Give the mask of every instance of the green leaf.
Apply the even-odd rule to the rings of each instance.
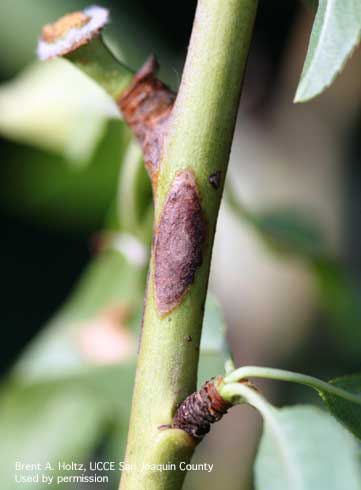
[[[358,490],[361,486],[361,478],[358,445],[351,435],[328,414],[315,407],[309,406],[297,406],[278,410],[270,407],[265,418],[265,425],[255,465],[256,483],[256,490],[345,490]]]
[[[330,412],[342,423],[357,437],[361,440],[361,405],[354,403],[345,399],[326,392],[322,392],[321,396]],[[361,395],[361,374],[354,374],[356,375],[347,376],[334,379],[328,382],[349,392],[359,395]]]
[[[113,100],[98,86],[70,64],[60,58],[46,63],[36,63],[28,68],[14,80],[5,84],[0,87],[0,131],[2,135],[16,141],[30,144],[42,149],[62,155],[69,160],[77,163],[88,161],[105,131],[107,119],[120,119],[119,112]]]
[[[330,85],[341,70],[354,49],[361,39],[361,4],[359,0],[320,0],[312,31],[307,54],[301,77],[295,97],[295,102],[304,102],[320,94]]]

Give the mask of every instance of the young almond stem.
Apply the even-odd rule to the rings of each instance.
[[[181,488],[185,472],[178,469],[179,461],[189,461],[197,441],[181,429],[159,429],[171,425],[177,406],[195,390],[201,332],[213,241],[238,106],[241,84],[245,68],[257,6],[257,0],[199,0],[186,63],[178,96],[171,114],[158,169],[153,174],[155,210],[154,236],[146,296],[142,336],[134,392],[126,456],[126,462],[131,470],[122,473],[121,490],[176,490]],[[154,471],[159,464],[174,463],[177,471]]]
[[[186,62],[178,97],[156,77],[157,65],[155,58],[150,58],[135,76],[114,58],[100,38],[100,31],[108,19],[108,10],[95,6],[69,15],[44,28],[37,52],[41,60],[63,55],[101,85],[115,100],[142,147],[146,167],[152,181],[155,211],[154,233],[143,319],[143,328],[138,361],[126,455],[126,464],[121,481],[121,490],[180,490],[185,475],[184,464],[189,461],[197,443],[209,429],[210,424],[226,413],[228,406],[217,394],[217,388],[212,381],[195,394],[201,332],[215,229],[229,156],[243,77],[257,8],[257,0],[199,0]],[[187,420],[190,413],[194,420]]]

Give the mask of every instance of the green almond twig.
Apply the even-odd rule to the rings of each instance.
[[[155,218],[153,244],[145,303],[141,341],[134,392],[125,464],[133,470],[122,473],[121,490],[179,490],[186,473],[179,469],[178,462],[190,460],[197,442],[188,432],[170,426],[178,406],[195,390],[199,355],[200,341],[215,229],[224,183],[241,89],[258,2],[254,0],[199,0],[190,44],[179,93],[174,105],[175,95],[155,77],[158,64],[151,58],[134,77],[107,53],[98,41],[99,31],[108,19],[102,10],[86,10],[66,17],[44,30],[39,49],[40,57],[65,56],[96,81],[116,99],[125,119],[142,145],[145,163],[152,180],[155,208]],[[179,471],[155,471],[151,468],[173,462]],[[68,34],[70,42],[64,46],[63,40]],[[48,49],[48,43],[54,43],[58,48]],[[47,55],[41,56],[45,42]]]

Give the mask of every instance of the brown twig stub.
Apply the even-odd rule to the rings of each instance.
[[[223,378],[219,377],[206,382],[200,390],[188,396],[179,406],[173,419],[173,423],[170,428],[177,428],[183,430],[199,441],[209,432],[211,424],[221,419],[231,406],[231,404],[223,399],[217,390],[216,385]]]
[[[197,269],[202,264],[202,251],[206,233],[206,225],[197,188],[195,177],[191,171],[186,170],[177,174],[172,185],[160,216],[160,220],[155,232],[155,269],[154,276],[156,300],[158,312],[162,316],[168,313],[179,305],[193,280]]]
[[[160,160],[165,136],[171,111],[175,100],[176,94],[170,90],[167,86],[156,77],[158,69],[158,63],[152,55],[134,77],[133,81],[128,89],[119,97],[118,104],[127,123],[132,129],[142,148],[146,167],[151,179],[154,189],[156,185]]]

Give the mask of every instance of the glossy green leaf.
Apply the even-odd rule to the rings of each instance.
[[[257,490],[345,490],[358,490],[361,486],[361,476],[358,445],[355,439],[330,415],[315,407],[309,406],[297,406],[278,410],[270,406],[266,413],[264,430],[257,456],[255,468]]]
[[[354,49],[361,39],[361,3],[357,0],[319,0],[318,8],[313,27],[307,54],[301,77],[295,97],[295,102],[304,102],[320,94],[330,85],[341,70]]]
[[[330,412],[342,423],[357,437],[361,440],[361,405],[352,402],[326,392],[322,392],[321,396]],[[341,377],[330,381],[331,384],[355,394],[361,395],[361,375],[359,374],[349,376]]]

